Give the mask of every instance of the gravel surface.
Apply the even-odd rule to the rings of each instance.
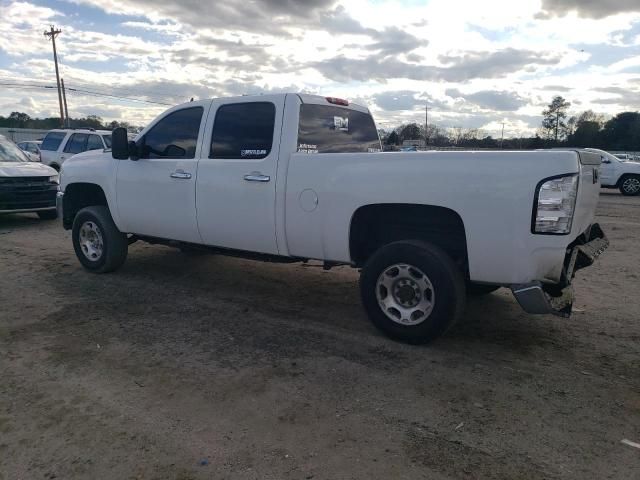
[[[124,267],[115,274],[95,275],[83,271],[74,255],[69,235],[57,221],[39,221],[35,215],[0,216],[0,479],[373,479],[606,479],[640,479],[640,450],[621,441],[640,442],[640,199],[603,191],[597,217],[612,243],[597,264],[578,273],[576,312],[571,319],[524,315],[507,289],[468,302],[465,318],[444,338],[428,346],[409,346],[389,340],[372,327],[359,304],[357,272],[342,267],[325,273],[319,265],[275,265],[215,256],[191,256],[166,247],[134,244]]]

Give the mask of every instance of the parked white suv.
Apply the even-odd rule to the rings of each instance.
[[[103,150],[111,148],[111,132],[106,130],[82,129],[55,129],[48,132],[40,145],[41,157],[42,163],[52,167],[59,171],[61,166],[65,160],[76,154],[91,150]]]
[[[600,169],[600,178],[602,188],[619,189],[622,194],[628,196],[633,196],[640,195],[640,163],[626,160],[602,150],[588,148],[587,150],[600,154],[602,161]]]
[[[463,312],[467,294],[488,293],[502,286],[510,288],[526,312],[570,315],[573,298],[571,283],[576,271],[592,264],[609,243],[594,219],[600,188],[598,173],[602,156],[585,150],[561,151],[411,152],[383,153],[374,121],[368,109],[341,99],[301,94],[276,94],[195,101],[174,107],[158,117],[130,143],[125,128],[114,129],[112,152],[88,152],[75,156],[63,165],[59,206],[79,260],[87,270],[100,273],[116,270],[125,260],[129,243],[139,240],[269,261],[294,262],[312,259],[323,260],[326,268],[345,263],[362,270],[360,287],[364,307],[375,325],[391,336],[413,343],[426,342],[444,333]]]

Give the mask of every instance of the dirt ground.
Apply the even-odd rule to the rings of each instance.
[[[359,303],[356,272],[344,267],[327,272],[315,265],[276,265],[214,256],[192,257],[166,247],[134,244],[124,267],[115,274],[97,275],[84,272],[75,258],[68,233],[55,221],[40,222],[34,215],[0,216],[0,479],[400,479],[640,479],[640,450],[620,442],[625,439],[640,443],[640,199],[602,191],[598,217],[612,244],[597,265],[578,273],[576,314],[570,319],[524,315],[507,289],[468,303],[465,319],[444,338],[428,346],[416,347],[390,341],[371,326]]]

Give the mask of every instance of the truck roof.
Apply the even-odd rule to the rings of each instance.
[[[355,110],[365,113],[370,113],[369,109],[366,107],[338,97],[326,96],[293,92],[284,92],[280,93],[271,93],[244,95],[229,97],[215,97],[207,100],[235,100],[242,99],[246,101],[259,101],[266,96],[281,96],[294,95],[298,97],[302,103],[312,104],[331,105],[338,106]],[[177,106],[187,105],[193,102],[186,102]],[[199,101],[203,101],[208,99],[197,100]]]

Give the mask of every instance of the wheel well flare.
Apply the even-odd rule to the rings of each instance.
[[[74,183],[69,185],[65,188],[63,206],[63,225],[66,230],[72,227],[73,221],[78,211],[85,207],[99,205],[108,206],[105,194],[101,187],[95,184],[87,183]]]
[[[467,250],[465,229],[461,217],[453,210],[443,207],[427,205],[403,204],[377,204],[360,207],[352,217],[350,232],[350,253],[352,262],[358,266],[363,265],[372,254],[381,247],[395,241],[413,239],[427,241],[445,250],[464,272],[468,271],[467,260]]]

